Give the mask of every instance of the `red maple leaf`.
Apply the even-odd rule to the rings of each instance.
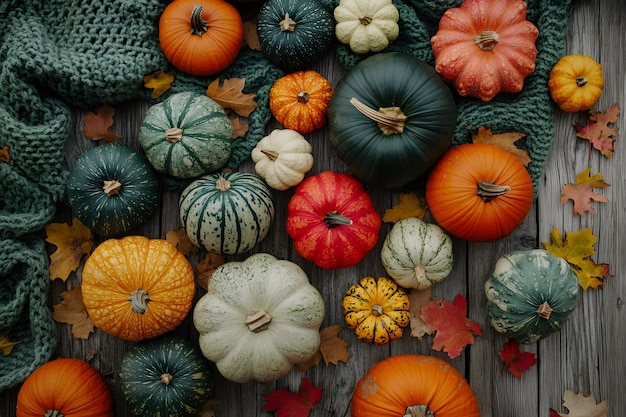
[[[618,134],[618,128],[614,126],[609,126],[609,124],[616,124],[620,111],[618,104],[616,103],[603,112],[593,112],[589,118],[586,126],[579,125],[575,125],[576,135],[581,138],[589,140],[594,148],[600,151],[605,157],[610,158],[613,156],[615,138]]]
[[[455,298],[452,304],[446,300],[440,303],[433,302],[422,307],[420,317],[427,325],[436,330],[432,348],[439,351],[443,350],[448,353],[450,358],[454,358],[458,356],[467,344],[473,344],[475,335],[482,336],[482,331],[481,326],[476,322],[467,318],[467,302],[464,296],[458,294]]]
[[[498,351],[500,357],[503,362],[508,365],[508,369],[516,378],[521,379],[522,370],[523,371],[527,370],[538,362],[534,354],[529,352],[521,352],[519,348],[519,344],[513,341],[508,341],[504,346],[503,350]]]
[[[263,411],[278,411],[276,417],[308,417],[310,412],[313,408],[322,398],[322,387],[313,387],[312,382],[306,378],[302,378],[299,392],[295,393],[291,392],[286,389],[280,389],[273,391],[264,397],[266,401]]]

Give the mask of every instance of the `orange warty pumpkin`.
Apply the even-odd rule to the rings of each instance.
[[[161,15],[159,23],[159,39],[161,48],[165,56],[172,65],[181,71],[196,76],[207,76],[215,74],[227,68],[236,58],[242,46],[243,38],[243,24],[241,16],[235,7],[223,0],[177,0],[170,2]]]
[[[98,245],[85,263],[82,274],[82,283],[81,290],[85,307],[95,326],[101,330],[119,338],[130,341],[138,341],[158,336],[174,329],[184,320],[191,308],[195,290],[195,281],[192,267],[183,254],[170,243],[161,239],[152,239],[142,236],[128,236],[121,239],[110,239]]]
[[[406,416],[425,417],[429,416],[444,417],[480,417],[479,408],[475,395],[465,378],[453,367],[443,360],[432,356],[407,354],[389,357],[376,364],[359,380],[352,398],[351,417],[395,417]]]
[[[461,96],[473,96],[489,102],[500,92],[515,93],[521,91],[525,77],[534,71],[537,52],[535,42],[538,36],[538,28],[526,19],[527,3],[521,0],[465,0],[459,7],[448,9],[439,22],[439,29],[431,40],[435,61],[435,69],[447,82],[451,82]]]
[[[113,417],[113,405],[111,393],[108,385],[98,372],[88,363],[82,360],[71,358],[60,358],[48,362],[39,367],[25,380],[18,393],[16,413],[17,417],[67,416],[76,417]]]

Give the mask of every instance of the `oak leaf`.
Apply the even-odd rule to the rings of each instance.
[[[452,359],[458,357],[467,344],[474,344],[474,335],[482,336],[482,327],[476,322],[467,318],[467,302],[464,296],[458,294],[455,298],[452,303],[446,300],[441,303],[431,303],[422,307],[421,316],[422,320],[429,326],[437,330],[433,339],[432,349],[439,351],[444,350]]]
[[[481,126],[475,135],[472,131],[472,143],[488,143],[499,147],[511,153],[526,167],[532,160],[526,151],[517,147],[514,143],[527,135],[524,133],[510,132],[493,134],[491,128],[487,127],[487,128]]]
[[[107,104],[103,104],[98,110],[97,113],[89,112],[85,113],[83,121],[83,132],[88,139],[97,140],[103,139],[108,142],[112,142],[116,141],[120,138],[109,130],[113,123],[113,117],[115,113],[115,108]]]
[[[226,113],[230,121],[233,128],[233,133],[231,139],[244,138],[248,131],[248,123],[242,121],[243,118],[227,108]]]
[[[159,97],[165,93],[171,90],[171,86],[174,81],[175,77],[175,71],[170,72],[168,73],[163,70],[159,70],[151,74],[143,77],[143,82],[145,87],[152,90],[151,98],[155,99]]]
[[[351,354],[347,351],[348,344],[345,340],[338,337],[342,327],[338,325],[327,327],[320,330],[320,337],[321,341],[320,346],[320,351],[327,366],[330,363],[337,365],[339,361],[347,362]]]
[[[94,330],[94,325],[88,314],[84,304],[80,285],[75,285],[72,289],[65,291],[60,294],[62,301],[53,306],[52,318],[58,322],[72,325],[72,334],[75,339],[87,339]]]
[[[171,230],[167,232],[165,240],[167,241],[177,248],[183,255],[188,256],[193,253],[196,253],[200,248],[191,241],[183,228],[176,230]]]
[[[537,363],[537,360],[535,354],[528,352],[521,352],[519,348],[519,344],[511,340],[504,344],[503,350],[498,351],[499,357],[508,367],[508,371],[517,378],[521,379],[522,372],[529,369]]]
[[[607,400],[597,403],[594,395],[592,393],[587,397],[581,394],[577,394],[570,390],[566,390],[563,396],[563,406],[567,408],[569,412],[568,415],[551,410],[551,415],[562,417],[608,417],[608,407]]]
[[[391,208],[386,209],[382,217],[383,222],[391,222],[395,223],[403,219],[414,217],[422,219],[426,215],[425,200],[426,199],[418,197],[415,193],[400,193],[398,203]]]
[[[58,247],[50,256],[49,276],[51,280],[59,278],[65,281],[69,277],[70,273],[76,270],[80,265],[82,260],[90,254],[93,248],[94,243],[91,230],[76,218],[74,218],[71,224],[59,223],[50,223],[45,226],[46,234],[46,241]]]
[[[564,259],[569,263],[578,279],[579,284],[585,291],[589,288],[598,289],[603,287],[603,279],[611,276],[608,264],[596,264],[590,257],[595,254],[594,245],[597,239],[592,233],[590,228],[582,229],[576,232],[566,232],[565,241],[557,227],[554,227],[550,233],[550,243],[546,242],[541,242],[546,250],[553,255]]]
[[[11,341],[6,337],[1,335],[0,340],[0,352],[1,352],[3,356],[8,356],[12,351],[15,345],[19,344],[21,342],[17,342]]]
[[[252,50],[261,51],[261,47],[260,42],[258,36],[257,27],[257,23],[256,18],[251,19],[251,20],[243,22],[243,34],[244,46],[246,46]]]
[[[225,263],[225,258],[223,255],[212,253],[208,253],[203,260],[199,262],[196,266],[196,283],[202,288],[207,290],[209,281],[212,274],[216,268]]]
[[[220,81],[218,77],[210,83],[206,91],[206,95],[218,103],[225,109],[230,109],[244,117],[249,117],[250,113],[259,105],[255,100],[256,94],[252,93],[247,94],[242,92],[245,86],[245,78],[236,78],[226,79],[221,86]]]
[[[276,417],[308,417],[315,405],[322,400],[322,387],[314,387],[311,381],[306,378],[302,378],[299,392],[295,393],[291,392],[286,389],[281,389],[275,390],[265,396],[266,403],[263,407],[263,411],[277,411]]]
[[[4,145],[0,150],[0,162],[9,163],[11,154],[10,149],[8,145]]]
[[[577,137],[589,140],[594,148],[602,153],[602,155],[608,158],[612,158],[614,150],[614,144],[615,138],[618,134],[618,129],[614,124],[617,122],[620,111],[618,104],[616,103],[607,109],[604,113],[596,111],[592,111],[586,126],[578,124],[574,126]]]
[[[441,297],[432,298],[432,286],[424,290],[411,290],[408,295],[410,303],[409,311],[410,315],[410,321],[411,337],[417,337],[420,341],[424,335],[430,335],[436,331],[424,322],[421,317],[421,311],[424,306],[432,303],[441,304],[442,300]]]
[[[595,210],[591,207],[591,201],[604,202],[609,202],[606,197],[593,192],[593,188],[605,188],[611,186],[603,180],[602,173],[597,173],[592,176],[590,174],[591,168],[588,168],[576,175],[576,180],[575,184],[568,184],[564,185],[561,191],[561,203],[564,204],[569,200],[574,201],[574,206],[573,210],[575,214],[582,215],[586,212],[596,214]]]

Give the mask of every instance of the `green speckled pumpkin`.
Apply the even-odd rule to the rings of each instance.
[[[490,321],[495,330],[520,343],[531,344],[559,330],[576,306],[578,290],[578,281],[569,264],[563,259],[552,255],[545,250],[536,249],[523,251],[515,251],[507,254],[498,259],[493,272],[485,284],[487,300],[487,309]]]

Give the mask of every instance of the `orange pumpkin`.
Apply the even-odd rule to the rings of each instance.
[[[142,236],[128,236],[121,239],[110,239],[98,245],[85,263],[82,274],[82,283],[81,290],[85,307],[95,326],[101,330],[119,338],[130,341],[138,341],[158,336],[174,329],[184,320],[191,308],[195,290],[195,281],[192,267],[183,254],[170,243],[161,239],[152,239]]]
[[[77,417],[113,417],[113,405],[111,392],[107,383],[95,369],[88,363],[82,360],[71,358],[61,358],[47,362],[35,370],[23,383],[18,393],[17,400],[16,417],[68,416]]]
[[[236,58],[242,46],[243,38],[243,24],[241,16],[235,7],[223,0],[177,0],[169,3],[162,13],[159,23],[159,39],[161,48],[165,56],[172,65],[181,71],[196,76],[207,76],[215,74],[227,68]]]
[[[472,417],[480,417],[477,400],[466,379],[453,367],[443,360],[432,356],[407,354],[389,357],[376,364],[359,380],[352,398],[351,417],[397,417],[401,416]]]
[[[512,154],[494,145],[482,143],[472,143],[455,147],[446,152],[434,167],[426,182],[426,202],[431,213],[440,226],[457,237],[471,241],[494,241],[510,234],[523,222],[531,207],[533,199],[533,186],[531,177],[523,164]]]
[[[278,79],[270,89],[269,104],[272,113],[278,122],[288,129],[294,130],[302,134],[309,133],[326,125],[328,105],[333,92],[331,83],[319,73],[313,70],[307,70],[290,73]]]
[[[538,36],[538,28],[526,19],[527,3],[521,0],[465,0],[459,7],[448,9],[439,22],[439,29],[431,40],[435,61],[435,68],[445,81],[452,83],[461,96],[472,96],[488,102],[500,92],[515,93],[521,91],[525,77],[534,71],[537,52],[535,42]]]

